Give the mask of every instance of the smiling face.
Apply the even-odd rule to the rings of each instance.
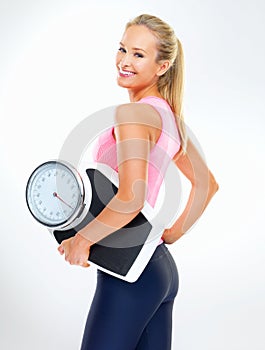
[[[145,96],[146,95],[151,95],[160,96],[157,87],[157,83],[159,76],[163,74],[168,67],[169,62],[164,62],[160,64],[156,62],[157,54],[157,39],[149,29],[142,25],[133,25],[126,30],[122,38],[116,58],[116,65],[118,72],[117,82],[119,86],[127,88],[130,94],[131,100],[136,100]]]

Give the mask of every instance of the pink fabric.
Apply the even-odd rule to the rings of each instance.
[[[170,107],[166,101],[160,98],[152,96],[148,96],[137,102],[140,103],[145,103],[150,105],[157,110],[161,118],[162,124],[162,130],[159,138],[156,144],[152,149],[150,153],[148,169],[148,182],[147,197],[146,199],[151,206],[154,207],[164,176],[170,161],[180,148],[180,139],[174,115],[171,110]],[[93,151],[94,160],[97,162],[103,163],[108,165],[115,170],[118,171],[116,148],[116,143],[113,134],[114,126],[104,131],[100,136],[99,136]]]

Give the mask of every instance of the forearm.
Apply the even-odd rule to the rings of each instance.
[[[172,232],[181,236],[190,229],[199,218],[202,214],[208,205],[211,199],[218,189],[218,185],[215,180],[211,173],[209,171],[209,175],[207,183],[193,183],[188,200],[186,205],[182,213],[178,218],[171,228]]]
[[[123,227],[134,219],[138,214],[143,207],[138,203],[138,205],[132,204],[132,201],[127,201],[119,199],[117,194],[100,213],[97,217],[96,217],[87,225],[83,229],[78,232],[81,236],[85,238],[93,244],[98,242],[109,235]]]

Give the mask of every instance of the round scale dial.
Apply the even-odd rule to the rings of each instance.
[[[26,198],[29,209],[34,217],[43,224],[49,227],[56,227],[68,224],[74,220],[78,215],[83,205],[84,193],[83,183],[79,174],[74,168],[65,162],[57,161],[50,161],[45,163],[44,163],[34,170],[28,181],[26,191]]]

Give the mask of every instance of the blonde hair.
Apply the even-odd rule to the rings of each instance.
[[[185,151],[186,147],[186,130],[184,121],[183,106],[184,82],[184,58],[183,49],[181,43],[170,26],[159,18],[158,17],[146,14],[141,14],[126,24],[126,29],[134,25],[142,25],[146,27],[155,35],[158,40],[157,50],[158,48],[157,62],[160,62],[164,60],[169,60],[171,65],[169,69],[163,75],[159,77],[158,84],[158,90],[163,97],[169,104],[175,116],[181,139],[182,150]]]

